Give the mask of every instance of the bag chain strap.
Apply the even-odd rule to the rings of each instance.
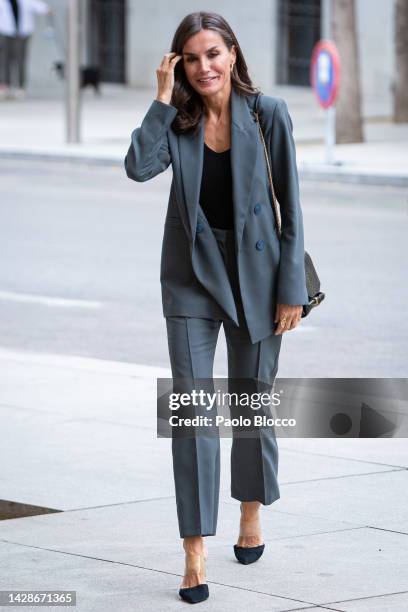
[[[279,210],[277,202],[273,185],[272,176],[271,166],[268,155],[267,150],[258,114],[255,110],[254,113],[255,117],[258,124],[260,134],[263,145],[266,161],[268,172],[269,181],[271,189],[272,195],[274,212],[277,225],[278,235],[280,238],[281,234],[281,223]]]

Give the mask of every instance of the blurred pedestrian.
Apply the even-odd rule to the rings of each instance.
[[[24,98],[26,94],[26,65],[29,40],[34,29],[34,15],[51,13],[49,6],[42,0],[0,0],[0,98],[11,97]]]

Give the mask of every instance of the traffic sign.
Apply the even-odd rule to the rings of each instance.
[[[326,40],[320,40],[315,46],[312,53],[310,75],[311,83],[319,103],[324,108],[328,108],[334,105],[338,92],[340,77],[340,58],[336,46],[332,41]]]

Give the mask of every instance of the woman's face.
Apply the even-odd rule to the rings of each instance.
[[[183,48],[183,64],[187,78],[190,84],[200,95],[205,96],[213,95],[230,85],[231,73],[231,64],[235,62],[236,56],[234,47],[229,50],[221,36],[217,32],[210,30],[202,30],[188,39]]]

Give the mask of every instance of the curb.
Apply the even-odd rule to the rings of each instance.
[[[408,175],[400,174],[390,174],[384,173],[378,174],[366,172],[350,171],[337,167],[323,167],[319,164],[313,165],[298,164],[299,177],[303,180],[326,182],[333,182],[351,184],[404,187],[408,187]],[[13,151],[0,150],[0,159],[31,161],[48,161],[60,163],[68,163],[74,165],[83,165],[124,168],[124,162],[125,152],[123,158],[113,157],[100,157],[92,155],[58,152],[53,152]]]
[[[327,182],[380,186],[408,187],[408,175],[398,174],[387,174],[385,173],[379,174],[355,171],[349,171],[341,169],[336,170],[333,168],[322,168],[318,166],[307,166],[309,167],[299,166],[298,169],[299,177],[304,180]]]
[[[122,160],[116,157],[100,157],[81,154],[77,155],[70,153],[57,153],[20,151],[0,151],[0,159],[31,161],[48,161],[60,163],[69,163],[75,165],[111,166],[124,168],[125,153]]]

